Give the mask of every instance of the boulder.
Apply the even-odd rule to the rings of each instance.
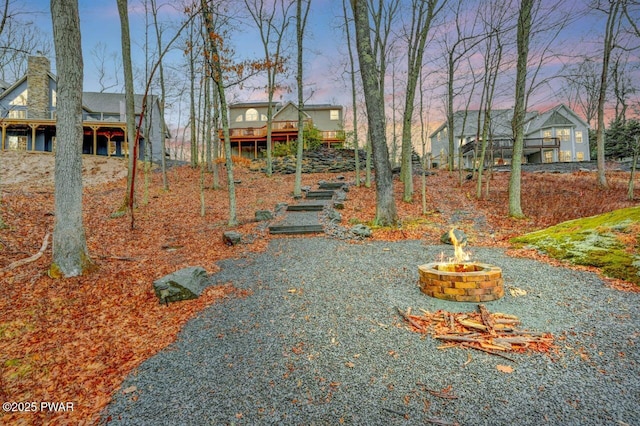
[[[333,209],[329,209],[327,212],[327,217],[331,222],[335,222],[337,223],[341,222],[342,218],[341,214],[337,211]]]
[[[369,237],[373,234],[372,233],[371,229],[367,226],[363,224],[356,224],[358,225],[354,225],[351,229],[351,232],[355,235],[361,237],[365,237],[365,238]]]
[[[161,303],[167,303],[198,298],[201,293],[209,284],[209,280],[206,271],[201,267],[190,267],[182,269],[158,279],[153,282],[155,292]]]
[[[456,229],[453,230],[455,237],[460,244],[465,245],[466,245],[467,241],[467,236],[462,230]],[[442,235],[440,239],[441,243],[452,245],[453,243],[450,237],[449,232],[451,231],[448,231]]]
[[[239,232],[235,231],[227,231],[223,233],[223,241],[226,245],[231,246],[239,244],[241,241],[241,235]]]
[[[270,220],[274,218],[274,216],[272,212],[268,210],[259,210],[255,212],[255,217],[256,221],[266,221]]]

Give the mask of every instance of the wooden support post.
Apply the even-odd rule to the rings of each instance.
[[[98,126],[91,126],[91,128],[93,132],[93,154],[94,156],[97,155],[97,132]]]
[[[31,126],[32,134],[31,139],[32,143],[31,148],[32,152],[35,151],[36,137],[38,125],[33,124],[29,124],[30,128]]]
[[[2,136],[0,142],[0,150],[5,150],[6,148],[6,129],[8,125],[7,123],[2,123]]]

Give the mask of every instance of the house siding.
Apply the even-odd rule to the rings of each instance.
[[[563,161],[591,161],[588,140],[588,125],[566,106],[562,104],[542,113],[529,112],[525,128],[525,138],[536,143],[536,139],[548,138],[559,138],[559,146],[555,148],[546,147],[538,149],[529,149],[525,154],[525,162],[545,162],[550,160],[554,162]],[[448,129],[446,121],[430,135],[432,149],[431,154],[434,162],[443,165],[449,153],[447,133]],[[512,134],[509,128],[512,110],[499,110],[492,112],[493,140],[512,140]],[[462,141],[475,140],[478,111],[469,111]],[[462,111],[457,111],[454,117],[454,131],[456,135],[454,139],[454,151],[453,155],[457,156],[461,138],[456,129],[460,126]],[[506,148],[501,151],[495,151],[502,154],[506,151],[510,156],[510,149]],[[464,164],[468,167],[472,166],[470,157]],[[583,142],[578,142],[577,137],[581,133]]]

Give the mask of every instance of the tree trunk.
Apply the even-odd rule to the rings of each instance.
[[[610,5],[605,32],[604,48],[598,101],[596,139],[597,147],[597,175],[598,185],[602,188],[608,188],[608,184],[605,172],[605,128],[604,117],[605,113],[604,108],[606,100],[608,72],[611,53],[614,47],[615,35],[615,29],[618,23],[618,13],[620,5],[620,0],[610,0],[609,5]]]
[[[360,171],[359,145],[358,138],[357,107],[357,98],[355,72],[356,74],[355,67],[348,21],[347,14],[346,0],[343,0],[343,8],[348,51],[349,53],[350,74],[351,84],[351,93],[353,109],[353,129],[355,169],[355,186],[359,187],[361,182]]]
[[[630,172],[630,176],[628,184],[628,200],[633,201],[634,199],[634,182],[637,164],[639,153],[640,155],[640,136],[635,136],[635,148],[633,152],[633,157],[632,164]]]
[[[133,219],[134,189],[135,168],[137,159],[135,158],[135,136],[136,132],[135,117],[135,107],[134,96],[133,75],[131,58],[130,35],[128,13],[128,0],[117,0],[117,4],[121,23],[121,38],[124,76],[125,82],[126,136],[128,144],[129,161],[128,163],[127,192],[125,198],[125,208],[128,206]]]
[[[523,152],[524,136],[524,125],[526,113],[526,80],[528,56],[533,4],[537,0],[522,0],[518,19],[517,40],[518,52],[515,97],[514,115],[512,121],[512,126],[514,137],[511,173],[509,184],[509,216],[523,219],[524,215],[521,206],[521,164]]]
[[[375,220],[378,225],[386,226],[396,224],[398,217],[394,198],[391,168],[389,162],[388,147],[386,141],[384,104],[379,83],[380,77],[372,51],[369,30],[369,20],[366,0],[352,0],[357,46],[365,98],[375,171],[376,193],[376,216]]]
[[[238,223],[236,209],[236,197],[235,184],[233,174],[233,164],[231,156],[231,149],[229,125],[225,92],[222,64],[223,59],[221,58],[217,43],[218,43],[215,28],[212,19],[211,12],[207,4],[206,0],[201,0],[201,4],[207,32],[209,36],[209,44],[211,55],[209,59],[213,78],[216,86],[220,110],[221,119],[224,137],[224,143],[225,163],[227,171],[227,180],[229,203],[229,215],[228,226],[236,226]]]
[[[83,67],[78,6],[77,0],[51,0],[51,10],[58,77],[57,86],[57,116],[56,131],[57,143],[55,159],[55,219],[53,237],[53,262],[49,271],[52,277],[69,277],[81,275],[93,265],[89,256],[82,216],[82,143],[83,137],[82,116]]]
[[[296,76],[298,100],[298,129],[295,178],[294,187],[294,197],[301,197],[302,193],[301,188],[302,162],[304,143],[304,115],[303,78],[303,41],[305,28],[308,14],[310,7],[310,0],[306,4],[306,10],[303,11],[302,0],[297,0],[296,23],[297,49],[297,76]]]

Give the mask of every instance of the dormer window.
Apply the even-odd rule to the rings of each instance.
[[[339,120],[339,110],[330,110],[330,120],[335,121]]]
[[[245,114],[246,121],[258,121],[258,119],[259,115],[257,110],[253,108],[251,108],[247,110]]]
[[[243,122],[243,117],[244,116],[240,115],[236,117],[235,121],[238,122]]]

